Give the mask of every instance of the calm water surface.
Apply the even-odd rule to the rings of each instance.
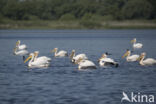
[[[143,48],[133,52],[138,54],[142,52],[146,52],[148,57],[156,58],[156,30],[0,30],[0,104],[121,104],[122,93],[123,91],[127,93],[134,92],[139,92],[145,94],[151,94],[156,95],[156,66],[145,67],[141,66],[136,62],[132,63],[128,63],[123,59],[121,57],[127,49],[133,49],[129,41],[134,37],[144,44]],[[99,67],[97,70],[89,70],[81,71],[77,70],[77,65],[71,64],[69,58],[54,58],[50,51],[52,49],[56,47],[60,49],[66,50],[70,53],[72,49],[76,49],[76,53],[86,53],[90,60],[92,60],[98,66],[97,60],[103,52],[108,52],[112,54],[110,57],[114,59],[120,63],[120,67],[116,68],[108,68],[104,69]],[[33,52],[37,50],[40,52],[40,56],[44,55],[52,58],[51,67],[44,69],[28,69],[26,64],[24,64],[21,57],[13,55],[13,49],[17,40],[21,40],[21,42],[27,45],[29,52]]]

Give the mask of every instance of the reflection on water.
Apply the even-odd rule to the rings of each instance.
[[[138,63],[128,63],[123,59],[121,57],[127,49],[132,49],[130,41],[134,37],[138,39],[138,41],[143,43],[143,48],[133,52],[138,54],[145,51],[147,53],[147,57],[151,57],[156,58],[156,50],[155,46],[156,42],[156,30],[0,30],[0,94],[0,100],[1,104],[67,104],[78,104],[83,103],[88,104],[107,104],[105,103],[119,104],[121,100],[122,95],[122,91],[129,92],[136,92],[149,93],[156,94],[156,84],[154,83],[156,79],[155,75],[156,71],[155,66],[139,66]],[[85,53],[97,66],[98,64],[97,60],[103,52],[108,52],[112,54],[110,57],[118,61],[121,67],[115,68],[105,68],[105,69],[98,67],[98,70],[89,70],[81,71],[77,70],[77,65],[71,64],[69,58],[53,58],[53,54],[50,53],[51,48],[52,49],[56,47],[60,49],[66,50],[70,53],[74,49],[76,50],[76,54],[81,53]],[[12,54],[15,43],[17,40],[21,40],[21,42],[27,44],[29,52],[32,52],[38,50],[41,55],[47,56],[52,58],[51,67],[44,69],[28,69],[26,65],[22,62],[22,57],[15,56]]]

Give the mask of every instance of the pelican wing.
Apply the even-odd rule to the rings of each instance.
[[[20,45],[19,44],[18,49],[21,50],[27,49],[27,46],[24,44]]]
[[[151,58],[146,58],[148,59],[143,60],[143,63],[146,65],[151,65],[156,64],[156,60]]]
[[[82,58],[83,60],[88,59],[86,55],[84,54],[79,54],[74,57],[72,58],[77,61],[79,58]]]
[[[134,55],[127,57],[127,60],[130,61],[137,61],[137,60],[139,57],[139,55]]]
[[[21,50],[17,52],[16,55],[17,55],[23,56],[28,54],[30,53],[26,50]]]

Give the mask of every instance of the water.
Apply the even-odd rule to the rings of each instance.
[[[156,76],[156,66],[145,67],[141,66],[136,62],[132,63],[128,63],[123,59],[121,57],[127,49],[133,49],[129,41],[135,37],[138,41],[143,43],[143,48],[134,52],[137,53],[146,52],[148,57],[156,58],[156,50],[155,46],[156,42],[156,30],[0,30],[0,104],[109,104],[121,104],[122,93],[123,91],[127,93],[133,92],[137,93],[138,92],[145,94],[152,94],[156,95],[156,82],[155,84]],[[50,51],[52,49],[56,47],[60,49],[66,50],[70,53],[74,48],[77,54],[80,53],[86,53],[90,60],[92,60],[98,66],[97,60],[103,52],[108,52],[112,54],[110,57],[119,62],[120,67],[116,68],[108,68],[104,69],[99,67],[97,70],[89,70],[81,71],[77,70],[77,65],[71,64],[69,58],[54,58]],[[23,64],[22,57],[12,55],[13,49],[17,40],[21,40],[21,42],[27,45],[30,52],[38,50],[40,52],[40,56],[44,55],[52,58],[51,67],[44,69],[31,69],[27,68],[27,64]]]

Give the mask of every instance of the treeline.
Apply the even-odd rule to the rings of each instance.
[[[14,20],[34,20],[38,19],[45,20],[73,20],[77,19],[86,20],[104,20],[102,19],[109,20],[123,20],[142,19],[146,19],[150,20],[152,19],[156,19],[156,0],[0,0],[0,18],[6,18]]]

